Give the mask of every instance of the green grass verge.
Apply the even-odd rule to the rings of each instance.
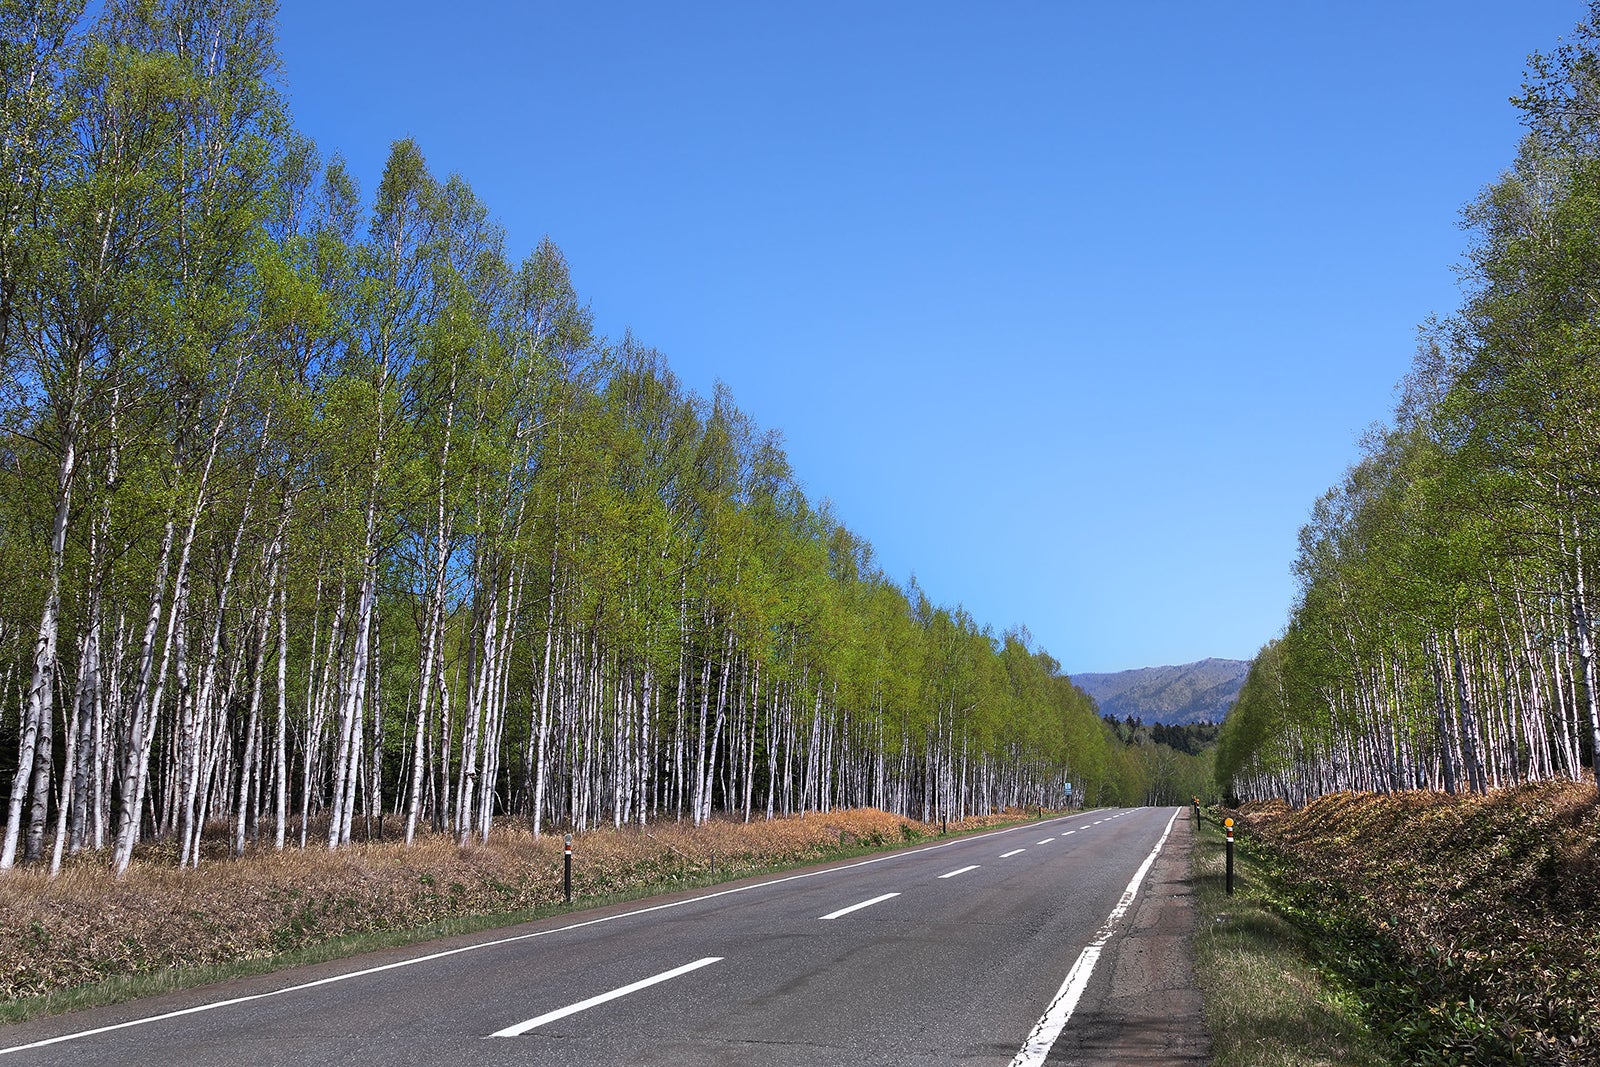
[[[572,905],[558,904],[527,910],[453,917],[411,928],[370,931],[333,938],[291,951],[196,967],[168,968],[130,974],[27,998],[0,1001],[0,1025],[16,1024],[35,1017],[67,1013],[355,956],[370,952],[525,923],[558,915],[572,914],[675,892],[707,888],[724,883],[850,859],[908,849],[1026,824],[1037,819],[1021,819],[967,830],[881,841],[854,840],[829,850],[826,855],[754,868],[713,870],[675,876],[619,892],[576,899]],[[1048,812],[1049,817],[1059,817],[1062,812]]]
[[[1318,969],[1304,933],[1275,910],[1270,870],[1239,842],[1235,847],[1235,892],[1229,897],[1225,890],[1225,840],[1220,826],[1206,818],[1195,840],[1192,871],[1199,911],[1194,942],[1196,979],[1204,999],[1207,1025],[1212,1037],[1212,1067],[1309,1067],[1334,1064],[1352,1067],[1386,1067],[1395,1060],[1361,1020],[1359,998]]]

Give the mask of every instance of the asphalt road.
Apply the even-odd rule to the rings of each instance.
[[[1130,975],[1143,975],[1137,928],[1160,929],[1169,907],[1145,901],[1148,884],[1172,886],[1187,823],[1169,809],[1099,810],[878,856],[554,919],[0,1028],[0,1067],[16,1064],[513,1064],[942,1064],[1079,1063],[1116,1056],[1117,1041],[1158,1049],[1163,1039],[1132,1031],[1175,1019],[1161,1008],[1170,980],[1139,992],[1138,1011],[1118,1013]]]

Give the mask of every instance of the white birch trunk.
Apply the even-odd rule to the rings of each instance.
[[[348,843],[348,797],[359,762],[360,747],[357,741],[364,703],[373,612],[376,598],[376,570],[373,558],[375,536],[376,504],[374,499],[369,502],[367,512],[367,535],[363,548],[363,568],[354,631],[353,650],[337,721],[338,739],[333,768],[333,791],[327,843],[330,850]]]
[[[248,707],[243,762],[243,772],[240,777],[232,853],[236,858],[244,853],[247,816],[250,809],[252,773],[257,759],[257,747],[260,731],[261,701],[268,650],[271,644],[270,635],[274,594],[277,590],[281,566],[279,560],[279,546],[276,539],[268,552],[269,562],[266,569],[269,577],[266,603],[259,619],[259,638]]]
[[[142,810],[148,785],[148,763],[175,639],[181,639],[181,627],[186,624],[189,562],[200,518],[208,501],[209,481],[235,391],[244,367],[242,354],[213,428],[208,449],[180,551],[174,582],[174,602],[168,617],[166,637],[160,668],[156,671],[153,692],[149,689],[155,634],[158,627],[166,574],[176,526],[171,515],[165,525],[140,660],[140,676],[130,714],[128,751],[123,771],[122,815],[113,862],[114,870],[120,875],[126,872],[140,834]]]
[[[41,734],[48,735],[53,713],[53,690],[59,622],[61,577],[71,505],[71,497],[77,470],[77,432],[83,386],[82,360],[77,366],[69,403],[61,458],[58,465],[56,503],[52,523],[46,599],[42,610],[32,663],[32,675],[20,724],[19,760],[10,795],[3,841],[0,845],[0,870],[12,868],[15,862],[25,798],[33,778]]]
[[[277,624],[278,651],[277,662],[277,708],[275,737],[276,757],[274,764],[274,848],[280,852],[285,848],[288,816],[288,771],[289,763],[287,717],[287,668],[288,654],[287,601],[288,581],[285,575],[278,601]],[[314,663],[314,657],[307,664]]]

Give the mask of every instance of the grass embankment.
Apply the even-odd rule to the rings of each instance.
[[[1206,819],[1197,835],[1192,860],[1199,916],[1194,941],[1196,979],[1204,998],[1207,1027],[1212,1037],[1212,1067],[1309,1067],[1332,1064],[1354,1067],[1382,1067],[1390,1061],[1360,1018],[1360,1004],[1319,968],[1304,932],[1280,913],[1272,870],[1238,841],[1235,850],[1235,893],[1226,896],[1224,835],[1219,823]]]
[[[1235,1028],[1274,1044],[1273,1009],[1251,1005],[1307,984],[1313,991],[1306,1004],[1356,1010],[1397,1062],[1420,1065],[1571,1065],[1600,1063],[1600,811],[1592,784],[1546,783],[1479,796],[1452,797],[1422,792],[1382,796],[1337,794],[1295,811],[1280,803],[1245,808],[1240,818],[1241,892],[1225,904],[1202,884],[1203,929],[1197,937],[1197,962],[1210,983],[1208,1006],[1215,1036]],[[1325,1058],[1220,1058],[1219,1063],[1364,1062],[1332,1053]],[[1208,833],[1198,871],[1214,872],[1218,866],[1215,830]],[[1279,965],[1286,976],[1275,990],[1270,972]],[[1226,1017],[1231,1010],[1248,1017],[1242,1022]]]
[[[429,836],[408,847],[396,841],[362,843],[334,853],[321,848],[255,851],[236,861],[208,857],[196,870],[180,871],[158,845],[142,853],[123,880],[112,876],[102,855],[82,854],[56,878],[25,868],[0,877],[0,1023],[100,1004],[546,916],[570,909],[562,901],[562,837],[556,833],[535,839],[525,828],[497,826],[488,844],[459,848],[452,837]],[[574,908],[592,906],[916,843],[939,835],[939,828],[868,808],[747,823],[714,821],[698,828],[679,823],[591,831],[574,840]],[[1014,812],[949,823],[952,835],[1022,821],[1034,813]]]
[[[1277,858],[1286,914],[1316,937],[1324,962],[1360,990],[1367,1017],[1411,1064],[1592,1064],[1600,1062],[1600,809],[1593,784],[1545,783],[1478,796],[1449,797],[1421,792],[1382,796],[1332,795],[1294,812],[1280,804],[1246,811],[1244,820]]]

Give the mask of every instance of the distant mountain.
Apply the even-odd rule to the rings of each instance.
[[[1143,668],[1107,674],[1077,674],[1071,676],[1072,682],[1096,699],[1103,715],[1110,715],[1120,720],[1131,716],[1148,724],[1159,723],[1170,725],[1207,721],[1221,722],[1239,693],[1250,665],[1247,661],[1212,658],[1185,665]]]

